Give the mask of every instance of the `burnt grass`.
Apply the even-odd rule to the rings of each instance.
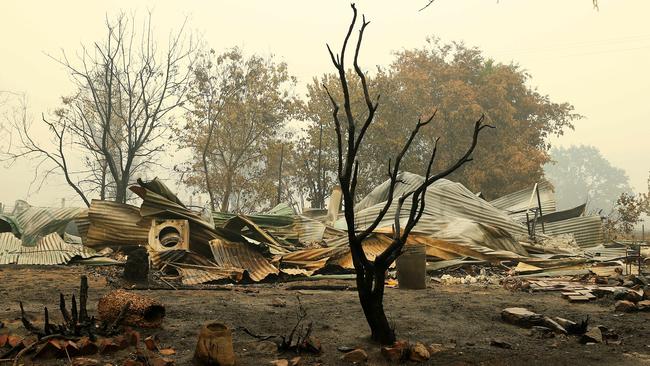
[[[511,292],[496,286],[457,285],[449,286],[430,284],[426,290],[404,290],[387,288],[385,298],[385,307],[390,319],[395,325],[398,338],[427,345],[434,343],[456,346],[432,356],[427,365],[629,365],[650,364],[650,313],[616,314],[613,310],[613,299],[574,304],[562,299],[559,293],[541,293]],[[369,355],[368,365],[388,365],[381,356],[379,347],[369,341],[367,328],[355,291],[340,289],[354,286],[353,281],[330,280],[222,287],[210,290],[134,290],[141,294],[152,297],[166,306],[166,316],[161,329],[141,330],[142,337],[157,334],[161,348],[172,347],[177,353],[169,357],[179,365],[190,365],[199,328],[207,321],[219,321],[233,328],[234,349],[240,365],[267,365],[275,359],[295,357],[295,354],[278,354],[270,342],[261,342],[244,333],[241,326],[258,335],[287,335],[295,324],[299,297],[307,313],[307,320],[313,322],[313,333],[322,343],[323,353],[319,355],[302,354],[302,365],[344,365],[337,347],[363,347]],[[104,278],[94,270],[79,266],[66,267],[0,266],[0,321],[15,334],[27,335],[20,323],[18,301],[23,301],[26,310],[38,324],[42,324],[42,307],[57,308],[59,291],[68,294],[77,291],[81,274],[89,274],[89,313],[94,315],[98,299],[111,289]],[[605,326],[619,335],[620,344],[602,344],[582,345],[576,337],[537,338],[529,330],[501,322],[500,312],[504,307],[522,307],[553,317],[558,316],[575,320],[590,316],[590,324]],[[90,356],[110,364],[121,365],[131,351],[125,350],[113,354]],[[68,365],[68,360],[50,360],[36,363],[46,365]],[[511,344],[510,349],[491,346],[492,340]],[[59,314],[54,314],[54,320],[59,321]],[[337,290],[327,290],[328,286]]]

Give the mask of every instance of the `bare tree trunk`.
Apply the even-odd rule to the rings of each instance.
[[[229,208],[229,205],[230,197],[232,193],[232,184],[233,174],[230,169],[228,169],[226,174],[227,174],[226,180],[224,188],[224,192],[222,201],[221,206],[221,212],[228,212]]]
[[[211,145],[211,142],[214,131],[215,124],[213,121],[209,121],[210,125],[207,136],[205,145],[202,152],[202,158],[203,170],[206,188],[210,201],[210,207],[211,211],[215,211],[215,200],[210,178],[208,163],[207,158],[208,152]]]
[[[122,203],[126,203],[127,193],[128,184],[128,180],[124,178],[116,182],[116,191],[115,202]]]
[[[360,303],[366,319],[371,331],[371,339],[382,344],[392,344],[396,341],[394,329],[390,325],[384,311],[383,302],[385,275],[385,270],[378,269],[374,271],[371,269],[364,269],[357,271],[356,280]]]
[[[319,138],[318,156],[317,165],[317,192],[315,202],[315,206],[318,208],[324,208],[324,201],[322,169],[322,142],[323,126],[322,121],[320,121]]]
[[[389,185],[388,197],[374,220],[361,231],[355,220],[355,191],[357,186],[359,170],[358,154],[366,131],[373,121],[378,105],[379,96],[373,101],[370,96],[367,80],[357,61],[364,31],[368,23],[363,16],[354,56],[354,69],[360,81],[368,112],[364,123],[357,123],[351,107],[350,94],[344,61],[348,41],[355,26],[357,14],[356,6],[352,4],[353,18],[343,43],[340,54],[335,55],[328,45],[331,60],[338,72],[342,92],[345,117],[344,121],[339,118],[339,104],[324,84],[323,86],[332,104],[332,112],[337,139],[338,165],[338,176],[343,197],[349,244],[356,273],[357,290],[363,311],[371,330],[372,339],[383,344],[390,344],[395,342],[395,334],[386,317],[383,307],[384,284],[386,271],[400,254],[411,231],[419,221],[424,212],[427,189],[430,185],[454,172],[469,161],[478,141],[480,131],[491,126],[482,124],[484,117],[475,122],[472,143],[462,157],[454,164],[437,174],[432,175],[431,170],[437,151],[437,138],[435,143],[423,181],[417,188],[400,196],[397,203],[392,243],[372,261],[366,255],[362,244],[380,224],[393,203],[395,188],[399,181],[400,163],[422,127],[428,125],[435,116],[436,111],[426,120],[419,119],[394,161],[389,159],[388,165]],[[406,199],[412,200],[408,215],[408,220],[403,227],[400,222],[401,207]],[[347,122],[346,126],[341,122]]]
[[[211,185],[208,165],[207,158],[207,144],[202,156],[203,170],[206,188],[207,192],[209,196],[210,204],[210,208],[213,212],[215,209],[215,200]]]
[[[281,202],[282,196],[282,167],[283,163],[284,147],[284,143],[281,147],[281,151],[279,163],[278,178],[277,199],[276,205],[277,204],[278,206]]]

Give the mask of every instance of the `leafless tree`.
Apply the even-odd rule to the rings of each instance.
[[[88,205],[88,200],[81,188],[85,183],[98,187],[100,198],[106,198],[108,189],[116,202],[126,202],[128,185],[132,182],[135,173],[157,164],[156,156],[164,147],[164,136],[174,110],[184,102],[194,49],[192,39],[185,34],[185,24],[176,32],[170,36],[168,45],[164,50],[160,50],[154,36],[150,13],[143,22],[140,36],[134,16],[120,14],[114,20],[106,19],[106,35],[104,40],[82,47],[73,61],[64,50],[59,58],[53,58],[67,69],[76,88],[75,96],[63,99],[64,107],[56,113],[56,122],[43,117],[43,121],[49,128],[58,147],[55,151],[43,149],[32,137],[27,124],[23,124],[20,152],[13,155],[13,159],[29,155],[41,157],[55,163],[52,170],[60,170],[70,185]],[[77,181],[71,180],[72,170],[69,164],[71,160],[80,160],[85,166],[85,176]],[[66,152],[66,144],[75,144],[76,148]]]
[[[89,201],[83,191],[78,175],[83,173],[72,168],[68,159],[69,151],[67,147],[72,142],[70,126],[59,110],[56,114],[56,119],[52,121],[42,118],[43,122],[49,133],[49,143],[35,137],[36,133],[32,129],[32,120],[28,112],[27,97],[23,95],[12,112],[5,116],[5,120],[9,126],[11,134],[10,142],[7,150],[2,152],[2,160],[12,164],[21,159],[31,159],[35,164],[34,182],[41,176],[41,186],[52,174],[61,173],[70,187],[78,194],[85,204],[89,206]]]
[[[355,51],[353,64],[356,75],[360,80],[367,109],[365,119],[360,121],[353,115],[347,74],[345,66],[346,49],[357,19],[357,8],[352,4],[353,18],[343,42],[340,53],[336,55],[327,47],[333,64],[337,70],[343,96],[343,108],[344,120],[339,116],[340,104],[325,87],[333,108],[333,118],[337,137],[338,155],[338,176],[344,200],[344,213],[347,225],[348,238],[355,270],[358,293],[363,311],[371,330],[372,339],[383,344],[392,344],[395,340],[395,334],[386,317],[383,306],[384,283],[387,270],[400,254],[411,231],[419,221],[424,211],[427,188],[437,181],[447,176],[472,159],[471,155],[478,142],[479,133],[485,128],[491,126],[483,124],[483,115],[475,122],[471,144],[463,156],[446,169],[436,174],[432,174],[431,169],[436,155],[437,139],[431,154],[423,182],[414,190],[403,195],[398,198],[391,244],[371,262],[364,251],[362,243],[377,227],[393,203],[395,188],[399,182],[398,175],[402,159],[421,129],[431,122],[435,115],[435,111],[429,118],[418,120],[394,161],[388,160],[388,174],[390,181],[388,198],[379,214],[371,224],[361,231],[355,220],[355,190],[358,180],[359,162],[357,158],[358,152],[362,145],[365,133],[372,123],[379,104],[379,95],[372,100],[365,75],[358,64],[358,58],[364,32],[368,24],[363,16]],[[400,219],[401,210],[406,200],[411,200],[407,222],[402,226]]]

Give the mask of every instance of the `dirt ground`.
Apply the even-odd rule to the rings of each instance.
[[[540,293],[510,292],[501,288],[464,285],[447,286],[432,284],[425,290],[386,289],[385,308],[396,327],[398,338],[413,342],[455,344],[455,348],[435,354],[426,365],[629,365],[650,364],[650,313],[616,314],[613,310],[613,301],[604,300],[583,304],[570,304],[557,293]],[[167,307],[167,315],[162,329],[142,331],[144,335],[157,334],[163,347],[173,347],[177,353],[172,357],[178,365],[190,365],[199,326],[210,320],[222,322],[235,329],[233,339],[239,365],[268,365],[270,361],[280,358],[292,358],[292,354],[277,354],[269,342],[260,342],[236,328],[244,327],[257,334],[287,334],[295,323],[298,295],[314,327],[314,335],[321,340],[324,352],[320,356],[302,355],[302,365],[343,365],[337,346],[363,347],[369,354],[368,365],[386,365],[377,346],[368,341],[368,330],[357,300],[356,292],[348,290],[318,290],[309,287],[336,284],[354,286],[353,281],[333,281],[311,281],[231,287],[227,290],[147,290],[138,292],[157,299]],[[19,334],[26,334],[20,325],[18,301],[22,300],[28,312],[40,323],[43,306],[56,307],[59,293],[70,294],[78,289],[79,275],[89,272],[83,267],[0,267],[0,321]],[[623,341],[618,345],[581,345],[575,337],[560,337],[541,339],[531,335],[530,330],[503,323],[500,319],[500,312],[504,307],[525,307],[535,312],[577,320],[589,316],[592,324],[601,324],[618,333]],[[97,300],[110,289],[103,278],[90,274],[90,313],[94,313]],[[120,365],[129,356],[127,350],[115,354],[95,357],[109,364]],[[492,340],[508,342],[513,348],[505,349],[489,345]],[[286,307],[271,306],[276,299],[286,301]],[[38,364],[67,365],[67,360]]]

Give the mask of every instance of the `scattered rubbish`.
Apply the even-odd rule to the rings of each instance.
[[[95,365],[97,360],[86,356],[98,354],[107,355],[132,347],[136,350],[140,349],[140,333],[125,326],[130,315],[130,310],[138,310],[142,304],[150,303],[143,297],[129,297],[129,301],[115,301],[120,305],[117,314],[113,316],[96,318],[88,313],[88,278],[81,275],[79,293],[73,294],[69,306],[64,295],[60,293],[58,307],[63,323],[52,323],[52,315],[46,306],[44,310],[43,323],[42,327],[36,326],[27,313],[21,301],[20,305],[22,325],[34,338],[11,335],[0,335],[0,360],[11,356],[17,364],[22,357],[37,365],[36,360],[69,358],[71,365]],[[154,337],[147,337],[144,341],[144,348],[148,351],[148,355],[136,354],[124,364],[145,365],[172,365],[173,361],[157,355],[166,356],[172,355],[176,352],[170,348],[160,350]],[[1,349],[8,344],[11,348],[5,352]],[[159,310],[148,310],[160,315]],[[98,312],[104,312],[99,305]]]
[[[583,344],[595,344],[600,343],[615,344],[619,344],[620,340],[618,334],[611,330],[603,326],[589,326],[589,317],[579,322],[559,317],[554,319],[535,313],[523,308],[508,308],[501,311],[502,319],[506,322],[520,326],[531,328],[531,335],[541,339],[548,338],[552,338],[557,334],[565,334],[579,336],[579,341]],[[501,346],[492,343],[490,344],[499,347]]]
[[[601,331],[600,328],[596,327],[590,327],[582,336],[579,341],[584,344],[593,343],[602,343],[603,341],[603,336]]]
[[[511,344],[501,340],[491,340],[490,342],[490,346],[506,349],[511,349],[513,348]]]
[[[430,357],[430,353],[426,346],[419,342],[418,342],[411,346],[410,351],[409,359],[412,361],[417,362],[423,362],[427,361]]]
[[[339,352],[343,352],[344,353],[349,352],[355,349],[355,347],[346,346],[342,345],[344,346],[338,346],[337,349]]]
[[[356,364],[360,364],[365,363],[368,359],[368,355],[365,350],[361,349],[362,348],[358,348],[356,349],[346,353],[342,356],[341,355],[341,360],[348,363]]]
[[[271,304],[271,306],[276,307],[286,307],[286,301],[280,298],[274,298]]]
[[[544,317],[540,314],[534,313],[524,308],[513,307],[502,310],[501,315],[502,320],[508,323],[520,326],[529,328],[535,325],[542,325]]]
[[[156,339],[152,336],[151,336],[144,338],[144,343],[148,351],[158,351],[158,347]]]
[[[395,362],[404,361],[409,357],[410,352],[410,348],[408,342],[404,341],[396,341],[393,345],[387,346],[383,346],[381,349],[381,353],[383,357],[387,360],[391,362]]]
[[[626,300],[618,300],[615,305],[614,310],[618,312],[633,312],[637,310],[638,310],[637,305],[634,303],[630,301]]]
[[[533,326],[531,329],[531,336],[542,339],[551,338],[555,337],[555,332],[551,329],[547,327],[541,326]]]
[[[297,357],[299,356],[289,359],[282,359],[271,361],[270,364],[276,366],[300,366],[301,364],[301,357]]]
[[[296,313],[296,323],[287,335],[258,335],[245,328],[239,328],[247,334],[261,341],[265,341],[274,339],[276,343],[278,352],[292,352],[299,353],[304,352],[314,354],[320,354],[322,351],[322,346],[319,339],[312,335],[313,327],[313,322],[308,322],[305,326],[304,323],[307,318],[307,314],[306,310],[303,306],[299,296],[296,296],[298,307]]]

